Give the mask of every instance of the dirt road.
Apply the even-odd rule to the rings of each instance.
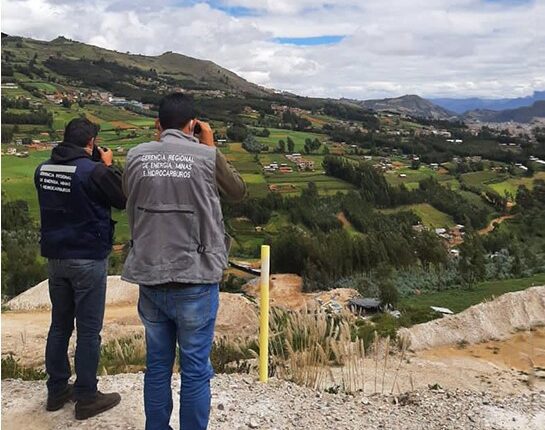
[[[484,235],[488,234],[494,230],[495,225],[500,224],[506,220],[514,218],[514,215],[506,215],[499,217],[492,220],[488,225],[488,226],[478,231],[480,235]]]

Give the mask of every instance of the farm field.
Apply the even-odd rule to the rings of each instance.
[[[402,211],[411,211],[421,218],[423,224],[429,228],[448,228],[452,227],[456,224],[450,216],[438,210],[429,204],[425,203],[411,205],[401,206],[394,209],[380,210],[384,213],[394,213]]]
[[[484,188],[488,185],[493,183],[500,182],[505,179],[509,176],[508,174],[500,173],[493,171],[487,170],[482,171],[473,172],[462,174],[461,178],[463,182],[470,186]]]
[[[414,189],[418,187],[418,182],[430,177],[436,177],[438,181],[445,184],[450,183],[455,184],[455,180],[457,182],[453,176],[446,174],[438,174],[438,172],[426,166],[421,166],[417,171],[407,166],[385,172],[385,177],[390,185],[397,186],[404,184],[409,189]],[[406,175],[403,177],[399,175]]]
[[[489,281],[476,284],[473,288],[466,290],[456,289],[424,294],[417,296],[406,297],[401,300],[401,307],[411,306],[412,307],[422,307],[437,306],[446,307],[457,313],[471,306],[481,302],[506,293],[523,290],[532,286],[545,284],[545,274],[537,274],[528,278],[516,279],[509,279],[498,281]]]
[[[302,153],[305,143],[305,139],[309,138],[313,140],[317,138],[323,143],[327,140],[327,135],[315,133],[281,129],[269,128],[270,133],[269,137],[257,137],[257,140],[261,143],[269,146],[269,150],[273,150],[281,139],[287,144],[287,137],[289,136],[294,142],[294,151]]]
[[[524,177],[510,178],[504,181],[491,184],[488,186],[503,196],[509,195],[515,197],[519,186],[524,185],[530,189],[533,187],[533,180],[538,179],[545,180],[545,172],[537,172],[532,178]]]

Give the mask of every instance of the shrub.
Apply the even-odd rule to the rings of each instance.
[[[26,381],[33,380],[43,380],[47,378],[47,374],[40,369],[25,366],[21,364],[19,359],[14,358],[13,354],[10,353],[5,357],[1,359],[1,379],[21,379]]]

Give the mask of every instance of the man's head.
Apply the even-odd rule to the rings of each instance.
[[[92,146],[98,134],[99,127],[95,124],[85,118],[75,118],[69,122],[65,129],[64,136],[64,141],[84,148],[90,146]]]
[[[196,111],[194,106],[193,99],[181,93],[174,93],[164,97],[159,104],[159,121],[161,130],[172,129],[182,129],[186,128],[191,120],[196,117]]]

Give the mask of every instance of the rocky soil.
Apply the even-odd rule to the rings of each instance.
[[[259,384],[252,376],[228,375],[219,375],[212,382],[213,395],[210,430],[259,429],[379,429],[488,429],[539,430],[545,428],[545,391],[496,398],[493,393],[483,393],[457,390],[447,391],[438,387],[424,389],[397,396],[380,395],[366,396],[359,394],[353,396],[312,391],[284,381],[273,379],[267,384]],[[4,380],[2,386],[2,430],[34,429],[38,430],[51,429],[144,429],[142,392],[143,374],[126,374],[100,378],[99,387],[104,391],[116,390],[122,394],[122,402],[118,407],[97,417],[81,422],[74,420],[73,403],[67,404],[62,410],[50,413],[45,411],[44,406],[46,392],[44,382],[26,382],[15,380]],[[171,424],[175,429],[179,428],[177,415],[179,383],[176,376],[173,383],[175,406]]]
[[[417,351],[444,345],[473,344],[494,340],[501,340],[511,336],[515,333],[545,326],[545,286],[539,286],[516,292],[504,294],[493,300],[475,305],[462,312],[425,323],[416,325],[407,329],[401,329],[398,334],[409,339],[411,350]]]

